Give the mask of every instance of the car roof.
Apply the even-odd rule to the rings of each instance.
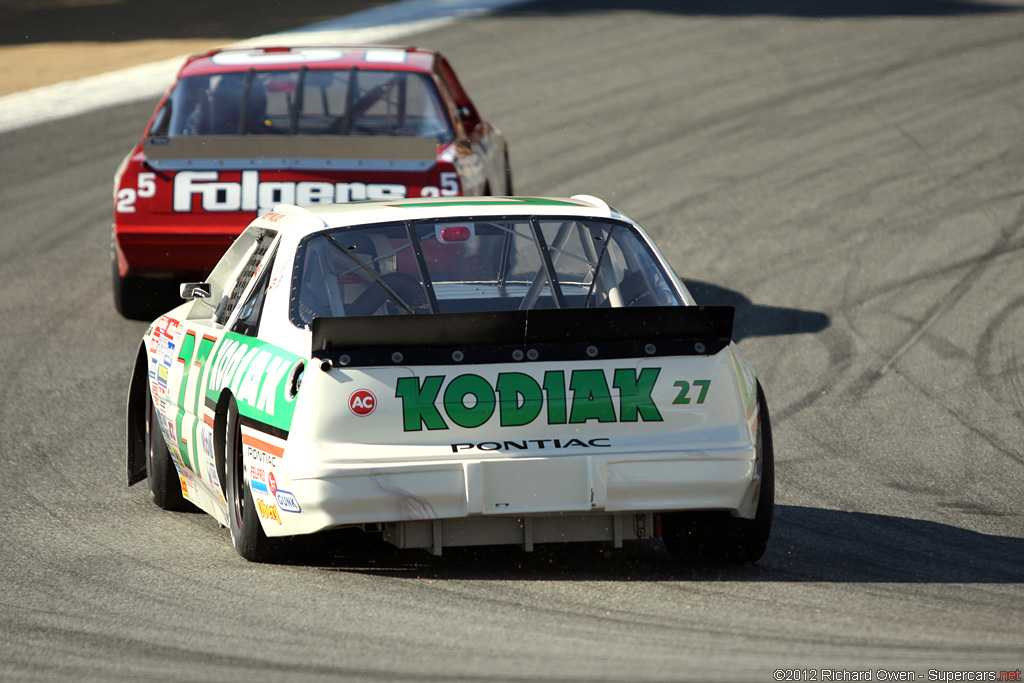
[[[351,226],[407,220],[429,220],[470,217],[475,218],[529,216],[577,216],[583,218],[611,218],[630,221],[599,199],[588,195],[576,195],[572,197],[473,197],[421,198],[311,205],[304,207],[289,205],[277,205],[273,211],[258,218],[255,223],[266,227],[289,232],[295,239],[326,228]]]
[[[320,46],[228,48],[192,55],[179,72],[179,78],[190,76],[232,72],[242,72],[254,69],[261,71],[292,70],[302,67],[311,69],[342,70],[353,68],[368,70],[380,70],[431,73],[440,55],[433,51],[403,46],[376,46],[324,45]]]

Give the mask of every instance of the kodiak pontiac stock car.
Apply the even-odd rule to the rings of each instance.
[[[128,155],[115,174],[112,255],[114,301],[119,312],[128,318],[152,318],[152,305],[176,281],[204,279],[243,227],[255,217],[279,203],[302,205],[402,198],[513,194],[506,144],[501,132],[483,120],[444,56],[421,48],[345,47],[221,49],[190,57],[157,108],[142,139]]]
[[[173,511],[196,505],[228,528],[236,550],[250,561],[270,560],[287,551],[287,538],[343,527],[361,528],[401,548],[422,548],[439,555],[445,547],[510,544],[530,550],[537,544],[585,541],[615,544],[661,537],[672,554],[699,561],[753,562],[762,556],[768,541],[773,513],[774,471],[770,421],[764,395],[750,365],[731,340],[733,308],[697,305],[638,224],[592,196],[565,198],[429,198],[300,207],[282,204],[250,223],[205,280],[180,286],[184,303],[151,324],[138,351],[128,395],[127,475],[129,485],[146,479],[155,504]]]

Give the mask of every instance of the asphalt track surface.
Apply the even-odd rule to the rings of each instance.
[[[1024,29],[1024,4],[1005,2],[877,1],[760,0],[647,4],[611,0],[601,3],[547,2],[457,24],[410,41],[446,52],[485,115],[503,127],[511,142],[517,192],[600,195],[647,227],[702,302],[737,305],[740,346],[760,373],[774,416],[779,505],[769,552],[756,566],[729,568],[675,565],[656,543],[608,552],[597,546],[447,553],[441,560],[330,534],[299,548],[290,565],[254,565],[236,556],[226,531],[205,515],[165,513],[151,504],[144,488],[124,486],[124,404],[130,368],[144,324],[119,319],[110,302],[111,174],[154,108],[150,101],[0,135],[0,393],[0,680],[582,681],[773,680],[775,669],[810,670],[819,681],[851,671],[915,672],[918,680],[954,680],[952,672],[1011,673],[1024,665]]]

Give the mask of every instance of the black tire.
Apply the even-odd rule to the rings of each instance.
[[[150,278],[131,276],[121,276],[115,258],[112,262],[112,286],[115,309],[125,319],[150,321],[182,303],[178,289],[178,282],[170,279]]]
[[[121,316],[128,319],[143,320],[149,316],[149,307],[146,303],[146,296],[144,283],[140,278],[128,276],[121,276],[119,272],[116,259],[112,263],[112,280],[114,304],[117,311]]]
[[[268,538],[264,532],[257,514],[251,492],[245,482],[245,474],[241,436],[241,423],[236,404],[233,400],[228,404],[225,439],[225,473],[229,526],[233,544],[237,552],[245,559],[255,562],[266,562],[274,559],[279,555],[282,544],[281,540]]]
[[[506,182],[505,193],[506,196],[513,196],[514,194],[512,175],[507,146],[506,144],[505,153],[505,178]]]
[[[154,503],[163,510],[182,511],[189,510],[193,506],[183,497],[178,473],[173,463],[161,430],[157,421],[155,406],[147,387],[146,394],[145,435],[146,476],[151,497]]]
[[[757,394],[761,417],[758,433],[762,451],[761,473],[762,477],[755,519],[734,518],[727,512],[718,511],[667,513],[662,515],[662,538],[670,552],[678,559],[689,562],[727,563],[732,564],[753,563],[760,559],[766,550],[770,534],[774,509],[774,460],[772,436],[768,406],[759,382]]]

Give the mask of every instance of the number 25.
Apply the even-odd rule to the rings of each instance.
[[[132,188],[123,188],[118,191],[116,197],[117,201],[115,210],[119,213],[135,213],[135,203],[137,198],[149,198],[155,196],[156,192],[155,173],[146,172],[138,174],[138,189]]]

